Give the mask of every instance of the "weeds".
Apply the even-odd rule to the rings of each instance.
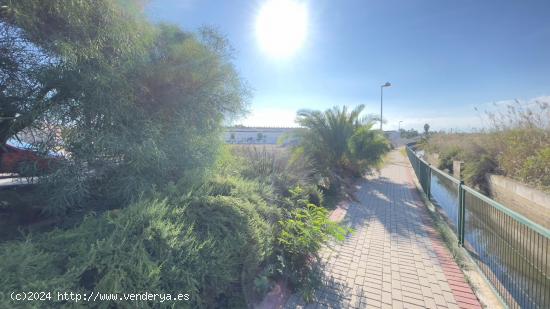
[[[324,208],[308,203],[305,207],[297,208],[291,212],[287,219],[279,221],[280,232],[277,241],[281,251],[279,258],[280,265],[282,272],[283,278],[293,286],[298,287],[301,291],[306,301],[311,301],[314,289],[319,285],[319,252],[322,246],[334,239],[342,242],[351,231],[328,219],[328,210]]]
[[[486,173],[494,173],[504,175],[550,192],[550,148],[550,108],[548,103],[542,102],[535,102],[527,106],[523,105],[509,105],[504,112],[488,113],[489,123],[489,130],[473,133],[435,134],[420,146],[426,151],[440,154],[440,168],[452,170],[452,160],[460,160],[465,162],[464,169],[465,181],[470,185],[474,185],[481,189],[486,187]]]

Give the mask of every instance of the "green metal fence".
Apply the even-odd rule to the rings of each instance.
[[[465,185],[459,180],[436,168],[417,156],[410,144],[407,148],[407,154],[424,193],[449,219],[454,218],[455,223],[450,220],[459,242],[466,250],[507,305],[512,308],[550,308],[550,231],[471,188]],[[431,194],[432,186],[440,185],[441,181],[446,182],[456,198],[453,202],[445,201],[438,201],[436,197]]]

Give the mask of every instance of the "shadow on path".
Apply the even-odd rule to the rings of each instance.
[[[287,304],[286,308],[304,307],[309,308],[381,308],[383,304],[392,307],[417,307],[421,308],[456,307],[454,298],[443,272],[440,261],[432,246],[433,224],[412,182],[410,166],[404,157],[397,151],[390,153],[390,160],[378,173],[374,173],[357,183],[356,202],[350,202],[343,224],[354,228],[354,233],[348,236],[343,243],[334,243],[322,251],[323,285],[315,292],[315,304],[305,305],[295,294]]]

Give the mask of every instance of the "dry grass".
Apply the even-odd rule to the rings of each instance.
[[[461,160],[465,162],[464,177],[467,183],[478,186],[483,189],[486,173],[494,173],[504,175],[539,188],[546,191],[550,191],[550,108],[548,103],[542,102],[536,102],[528,106],[509,106],[503,111],[488,114],[489,124],[489,129],[474,133],[456,133],[452,134],[444,133],[435,134],[426,142],[422,146],[427,152],[440,154],[440,168],[452,169],[452,160]]]

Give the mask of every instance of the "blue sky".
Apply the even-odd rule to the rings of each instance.
[[[482,126],[482,116],[474,107],[482,111],[494,108],[493,102],[501,104],[517,98],[525,102],[538,98],[550,100],[550,1],[521,1],[501,0],[495,1],[393,0],[333,1],[323,0],[297,1],[305,3],[308,11],[308,30],[304,45],[289,58],[273,59],[260,48],[255,32],[256,19],[264,1],[256,0],[152,0],[145,10],[151,20],[174,23],[191,32],[205,25],[214,27],[227,36],[236,51],[235,64],[241,75],[253,89],[251,112],[246,118],[236,122],[247,125],[278,126],[292,126],[297,109],[325,109],[335,105],[350,105],[365,104],[367,113],[380,113],[380,85],[389,80],[394,86],[384,89],[384,118],[388,121],[384,128],[395,129],[399,121],[403,121],[402,127],[420,129],[426,121],[436,130],[453,128],[465,130]]]

